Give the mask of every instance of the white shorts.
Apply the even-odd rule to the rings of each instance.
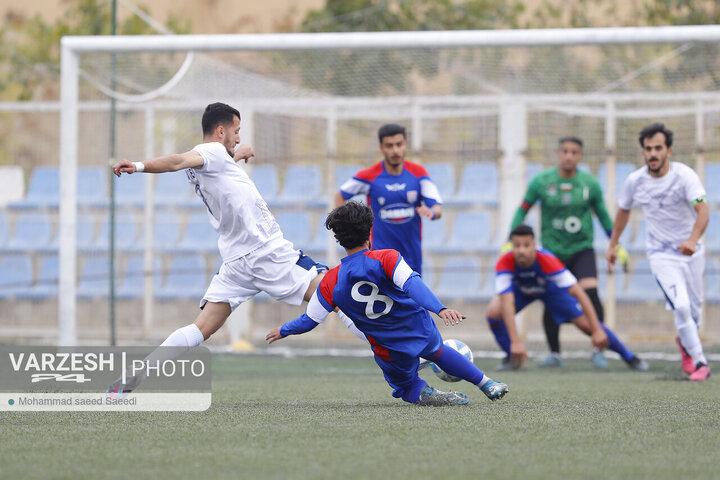
[[[705,256],[704,249],[700,248],[693,256],[688,258],[666,255],[652,255],[649,259],[651,270],[666,297],[668,309],[684,308],[689,308],[694,321],[699,322],[703,299],[703,277],[705,266]]]
[[[207,302],[228,303],[233,310],[263,290],[275,299],[293,305],[300,305],[311,282],[318,274],[318,268],[314,261],[293,247],[292,243],[282,238],[277,238],[244,256],[221,265],[219,272],[214,276],[200,304],[201,309]]]

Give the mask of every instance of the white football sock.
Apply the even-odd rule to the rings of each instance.
[[[675,311],[675,325],[683,347],[692,358],[695,363],[700,363],[707,364],[707,360],[704,354],[701,342],[699,337],[697,325],[692,319],[688,308],[677,308]]]
[[[176,330],[159,346],[184,347],[194,347],[200,345],[204,340],[204,336],[198,327],[194,323]]]

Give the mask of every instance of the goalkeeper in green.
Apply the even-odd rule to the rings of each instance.
[[[541,242],[544,248],[550,251],[564,263],[590,298],[599,320],[603,322],[603,307],[598,294],[597,268],[593,243],[594,238],[592,212],[597,216],[607,235],[611,236],[613,224],[605,205],[600,184],[592,175],[577,168],[583,157],[583,141],[576,137],[564,137],[559,140],[558,156],[559,162],[558,167],[547,170],[535,176],[530,183],[522,204],[518,209],[512,221],[511,230],[522,223],[531,206],[540,200],[541,207]],[[543,323],[551,354],[539,365],[544,366],[562,366],[559,341],[559,328],[546,307],[544,312]],[[592,357],[593,363],[600,368],[607,368],[607,362],[600,351],[595,351]],[[494,319],[488,319],[491,329],[502,328]],[[505,361],[501,367],[512,368],[510,361]]]

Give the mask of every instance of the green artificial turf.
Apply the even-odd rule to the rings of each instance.
[[[371,358],[285,358],[256,356],[215,356],[213,367],[213,404],[208,411],[196,413],[4,412],[1,417],[0,478],[203,479],[228,478],[253,479],[370,478],[405,479],[488,478],[679,479],[717,478],[720,461],[720,378],[697,384],[685,381],[678,362],[655,361],[649,373],[630,372],[620,361],[611,361],[609,371],[594,371],[588,360],[568,360],[562,369],[547,371],[532,366],[520,372],[492,373],[496,360],[476,360],[477,365],[510,386],[510,392],[503,400],[492,403],[473,386],[464,382],[449,384],[438,380],[428,368],[421,375],[437,388],[456,389],[470,395],[471,405],[459,407],[418,407],[390,397],[390,389]]]

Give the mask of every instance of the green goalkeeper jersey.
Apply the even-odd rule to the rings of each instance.
[[[524,198],[513,219],[511,229],[522,223],[531,206],[539,200],[541,204],[541,230],[540,239],[544,248],[549,250],[563,261],[579,251],[592,248],[594,237],[592,215],[594,210],[608,236],[612,230],[612,221],[609,216],[604,202],[599,182],[589,173],[579,170],[573,178],[560,177],[557,167],[540,173],[532,179]]]

